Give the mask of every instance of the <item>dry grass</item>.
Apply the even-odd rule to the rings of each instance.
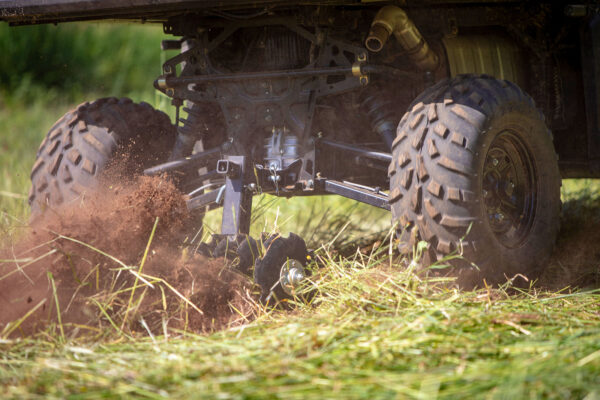
[[[199,393],[208,398],[276,397],[281,398],[385,398],[389,397],[432,398],[500,397],[505,398],[593,398],[598,395],[600,365],[599,290],[551,292],[532,290],[515,292],[508,283],[504,288],[464,292],[451,289],[438,279],[420,278],[409,268],[391,264],[379,257],[358,256],[352,260],[336,260],[324,247],[319,254],[325,266],[311,283],[318,293],[311,304],[299,304],[290,312],[267,310],[257,305],[257,318],[251,323],[207,336],[183,332],[171,332],[167,335],[130,337],[113,331],[102,340],[64,340],[49,333],[33,338],[1,342],[0,383],[7,398],[36,398],[160,397],[193,398]]]

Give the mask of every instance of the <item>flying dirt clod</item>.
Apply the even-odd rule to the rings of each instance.
[[[69,332],[93,333],[113,324],[126,332],[146,330],[146,326],[154,333],[163,332],[163,324],[170,329],[184,329],[196,332],[207,332],[245,321],[244,315],[251,309],[250,290],[252,285],[245,277],[226,268],[222,259],[207,259],[200,255],[182,251],[181,233],[189,217],[183,196],[171,182],[157,178],[142,177],[132,184],[89,193],[79,205],[50,210],[41,219],[34,222],[17,243],[3,251],[3,260],[14,260],[0,264],[0,331],[11,329],[13,337],[31,334],[57,324],[57,302],[62,322]],[[10,326],[35,308],[33,312],[14,330]],[[140,263],[148,246],[149,251],[142,270]],[[150,244],[149,239],[157,220],[156,232]],[[54,297],[51,279],[58,290]],[[136,281],[137,285],[131,300],[132,287]]]

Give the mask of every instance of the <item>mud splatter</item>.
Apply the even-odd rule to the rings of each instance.
[[[140,177],[132,184],[114,185],[106,190],[89,194],[58,210],[47,210],[43,219],[32,224],[24,238],[12,247],[2,251],[4,261],[0,266],[0,332],[10,323],[9,329],[29,312],[35,309],[12,333],[13,337],[34,333],[59,322],[58,308],[62,325],[72,334],[82,331],[101,332],[107,328],[128,332],[149,330],[161,334],[164,328],[208,332],[243,322],[252,309],[251,284],[246,278],[224,266],[223,259],[208,260],[181,247],[190,220],[183,197],[170,182],[159,178]],[[137,275],[157,219],[156,230],[140,275]]]

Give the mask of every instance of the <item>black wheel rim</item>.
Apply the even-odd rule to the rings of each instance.
[[[530,152],[520,139],[513,132],[504,131],[497,135],[491,144],[485,159],[482,188],[482,197],[484,201],[487,220],[498,241],[506,247],[513,248],[523,243],[529,235],[535,215],[535,207],[537,199],[538,181],[532,158]]]

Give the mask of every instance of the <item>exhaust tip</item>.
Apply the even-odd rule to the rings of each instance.
[[[390,31],[389,31],[384,27],[376,23],[372,25],[372,26],[368,36],[365,42],[365,45],[368,50],[372,52],[379,52],[383,47],[387,41],[390,35]]]
[[[367,49],[372,52],[378,52],[382,49],[383,45],[380,39],[379,39],[375,37],[368,37],[366,40],[365,44]]]

